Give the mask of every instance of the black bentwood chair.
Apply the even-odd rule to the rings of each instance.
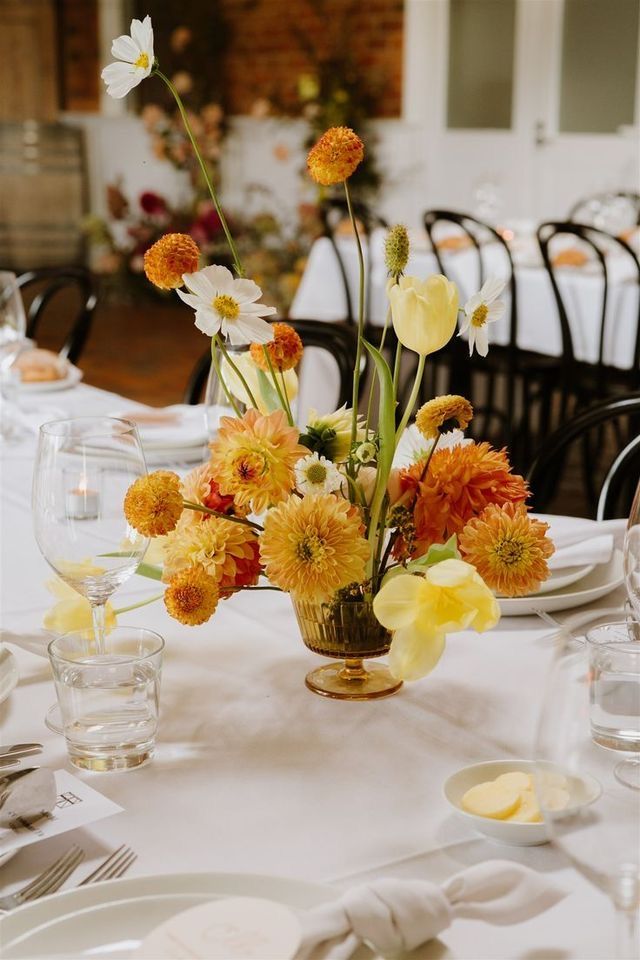
[[[571,449],[573,444],[581,443],[592,434],[596,434],[605,454],[601,458],[594,484],[598,485],[597,497],[590,503],[591,513],[601,520],[628,516],[640,476],[640,394],[607,401],[591,408],[568,422],[552,434],[539,450],[528,475],[533,501],[533,510],[545,512],[556,495],[562,480],[571,472]],[[589,486],[585,483],[583,489],[589,494]]]
[[[75,312],[59,352],[61,356],[66,358],[72,363],[76,363],[79,359],[90,334],[97,298],[96,285],[90,272],[82,267],[71,266],[60,268],[44,268],[25,272],[17,277],[17,283],[22,292],[35,292],[27,310],[27,337],[36,339],[42,327],[48,310],[51,310],[53,302],[59,295],[64,299],[66,309],[66,295],[73,296],[75,304]]]
[[[305,348],[315,348],[328,352],[337,369],[338,379],[338,394],[336,408],[344,404],[351,406],[352,396],[353,373],[355,362],[357,337],[354,327],[339,323],[332,323],[314,320],[287,320],[286,322],[298,332]],[[211,363],[210,350],[199,359],[191,374],[184,395],[184,403],[196,404],[202,401]],[[307,376],[311,373],[309,369],[301,375]],[[366,380],[366,372],[361,380]]]

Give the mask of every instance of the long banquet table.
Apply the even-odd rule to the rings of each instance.
[[[397,697],[371,702],[337,702],[314,696],[303,686],[304,675],[319,659],[302,646],[287,596],[268,593],[240,596],[222,603],[213,620],[200,628],[186,628],[169,618],[160,602],[126,614],[126,622],[156,628],[166,639],[157,756],[147,767],[123,774],[88,774],[69,768],[63,739],[47,731],[42,718],[55,696],[46,660],[15,648],[21,676],[18,687],[0,707],[1,742],[41,741],[46,748],[41,763],[55,769],[66,767],[122,806],[124,812],[68,835],[31,845],[0,869],[0,892],[8,892],[36,874],[75,840],[95,863],[124,842],[139,855],[129,875],[217,871],[275,874],[343,886],[374,876],[421,877],[441,881],[466,866],[492,858],[515,860],[551,875],[570,892],[565,899],[540,917],[510,928],[461,919],[419,953],[420,957],[491,958],[600,958],[612,955],[613,917],[606,897],[588,885],[550,846],[523,848],[495,845],[475,834],[452,815],[441,790],[448,774],[475,761],[529,757],[537,710],[552,649],[549,630],[534,618],[505,619],[487,635],[464,633],[450,637],[443,659],[430,677],[406,686]],[[30,489],[36,435],[2,449],[2,616],[4,628],[26,636],[38,630],[51,599],[43,585],[51,574],[33,539],[30,512]],[[45,399],[59,415],[107,413],[123,408],[123,398],[83,385]],[[134,578],[115,597],[116,607],[154,592],[148,581]]]

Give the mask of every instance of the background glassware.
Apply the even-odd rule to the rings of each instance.
[[[624,555],[624,565],[625,581],[628,599],[634,611],[636,618],[640,620],[640,484],[639,482],[632,505],[626,531],[623,551]]]
[[[207,432],[210,441],[214,440],[217,436],[220,418],[224,416],[237,417],[236,411],[230,403],[223,385],[217,375],[213,363],[210,368],[205,393],[205,412]],[[233,361],[239,356],[248,351],[248,347],[237,347],[227,344],[226,348]],[[246,411],[246,406],[234,396],[237,405],[242,415]],[[218,354],[220,364],[224,359]]]
[[[0,351],[5,344],[17,340],[25,339],[27,323],[24,306],[15,274],[5,271],[0,271]]]
[[[98,653],[90,631],[73,632],[52,641],[48,649],[54,677],[64,733],[71,762],[79,767],[96,771],[121,770],[137,767],[149,761],[153,755],[158,721],[161,666],[164,641],[158,634],[140,628],[118,627],[109,632],[108,653]]]
[[[634,789],[615,775],[622,754],[597,744],[592,738],[591,687],[594,679],[589,660],[588,644],[567,639],[561,642],[546,684],[536,741],[536,759],[543,767],[550,763],[559,768],[567,778],[586,776],[594,777],[602,787],[602,794],[595,802],[564,816],[544,807],[548,796],[541,790],[539,800],[552,840],[588,880],[611,897],[617,913],[617,946],[615,956],[626,959],[637,956],[638,914],[640,903],[640,791]]]
[[[116,589],[134,573],[145,553],[149,541],[129,525],[124,515],[123,504],[126,492],[131,483],[147,472],[137,428],[129,421],[105,417],[85,417],[76,419],[52,421],[41,426],[34,470],[32,508],[36,541],[44,557],[57,574],[79,593],[88,599],[91,605],[97,650],[104,653],[104,619],[106,602]]]
[[[34,346],[34,341],[25,338],[6,341],[0,348],[0,441],[11,441],[20,437],[24,431],[19,404],[19,393],[21,381],[20,373],[15,367],[15,362],[23,351]]]

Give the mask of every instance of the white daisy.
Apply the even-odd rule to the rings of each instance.
[[[255,342],[266,343],[273,339],[273,329],[262,317],[274,314],[276,309],[257,302],[263,292],[252,280],[234,277],[226,267],[213,265],[191,274],[183,274],[183,280],[190,293],[176,290],[179,297],[196,311],[195,326],[210,337],[221,331],[234,346]]]
[[[393,461],[393,468],[406,468],[428,456],[433,446],[433,441],[425,439],[415,424],[411,424],[403,432],[396,448]],[[465,437],[461,430],[455,429],[440,436],[438,442],[438,450],[474,442],[470,439]]]
[[[299,460],[295,467],[296,487],[304,495],[315,495],[331,493],[340,488],[343,478],[334,464],[329,460],[315,452]]]
[[[505,302],[497,300],[507,282],[494,277],[488,279],[483,285],[480,291],[469,299],[464,306],[465,321],[460,330],[459,336],[468,332],[469,354],[473,353],[474,346],[478,353],[483,357],[487,355],[489,346],[487,324],[494,322],[503,316],[506,308]]]
[[[111,50],[112,56],[116,58],[116,62],[110,64],[103,69],[101,76],[107,87],[107,93],[114,98],[119,99],[125,96],[144,79],[150,75],[154,65],[153,32],[150,15],[142,21],[133,18],[130,28],[130,35],[122,35],[113,41]]]

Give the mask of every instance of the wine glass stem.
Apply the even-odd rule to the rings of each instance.
[[[637,865],[633,864],[627,869],[622,869],[614,881],[613,896],[616,912],[616,957],[620,960],[637,960],[639,947],[638,908],[640,897],[640,882]]]
[[[93,625],[94,637],[96,644],[96,650],[97,654],[103,654],[106,652],[105,645],[105,602],[101,603],[92,603],[91,608]]]

